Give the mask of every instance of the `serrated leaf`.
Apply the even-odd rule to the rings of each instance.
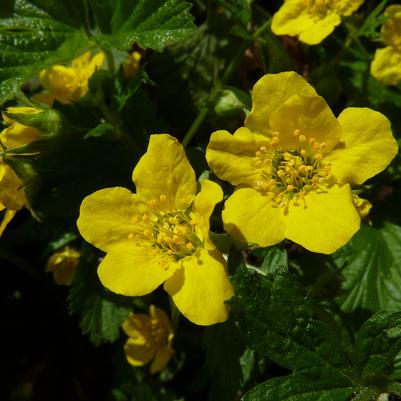
[[[120,334],[120,326],[127,318],[132,310],[132,306],[129,300],[109,292],[101,285],[96,273],[97,267],[96,261],[92,256],[83,260],[77,269],[70,290],[68,298],[70,313],[79,315],[80,325],[83,334],[88,334],[91,342],[95,345],[99,345],[103,343],[116,341]]]
[[[378,380],[381,377],[388,377],[393,373],[394,367],[394,361],[397,355],[401,350],[401,312],[395,313],[388,311],[383,311],[370,318],[361,328],[356,336],[354,367],[359,377],[364,381]]]
[[[401,301],[401,271],[400,267],[401,253],[401,227],[386,222],[382,228],[363,226],[350,242],[333,255],[336,265],[341,268],[344,281],[342,285],[343,293],[338,300],[343,310],[349,312],[362,309],[374,312],[393,306],[399,306]]]
[[[315,317],[311,300],[303,294],[299,286],[288,272],[279,272],[269,278],[241,266],[235,275],[236,295],[231,302],[234,314],[239,320],[241,326],[246,334],[248,345],[278,364],[292,370],[294,374],[270,380],[255,387],[243,397],[243,401],[344,401],[352,399],[375,399],[383,392],[390,392],[393,387],[390,377],[394,368],[394,361],[401,347],[401,313],[382,312],[374,316],[363,325],[356,337],[354,351],[350,351],[351,344],[343,344],[336,331]]]
[[[135,42],[146,48],[150,48],[160,51],[167,45],[183,38],[194,29],[193,19],[189,12],[190,4],[184,1],[178,0],[102,0],[92,2],[98,22],[103,33],[97,36],[97,40],[100,45],[109,48],[115,48],[121,50],[129,50]],[[106,17],[109,21],[105,20]]]

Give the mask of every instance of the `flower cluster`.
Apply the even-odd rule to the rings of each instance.
[[[27,201],[24,189],[24,184],[18,176],[9,165],[5,162],[3,157],[0,157],[0,211],[4,211],[3,219],[0,225],[0,235],[3,233],[8,224],[13,218],[18,211],[27,205]],[[39,114],[41,110],[30,107],[9,107],[3,115],[4,122],[9,125],[0,134],[0,143],[3,151],[9,151],[15,148],[26,145],[38,139],[39,135],[39,131],[34,128],[26,126],[14,120],[11,116]]]

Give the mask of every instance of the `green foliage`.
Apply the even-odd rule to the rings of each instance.
[[[42,69],[55,64],[64,63],[95,47],[110,50],[116,49],[128,51],[135,42],[144,47],[161,51],[165,46],[185,37],[194,27],[189,11],[189,3],[177,0],[158,0],[100,1],[90,2],[91,8],[86,0],[62,1],[21,0],[8,3],[5,14],[7,18],[0,18],[0,40],[3,45],[0,51],[0,98],[2,103],[14,97],[22,83]],[[91,24],[91,14],[93,10],[97,25]]]
[[[353,396],[357,399],[367,394],[376,395],[386,391],[391,382],[390,376],[394,367],[394,360],[401,347],[401,313],[384,311],[375,315],[362,326],[356,337],[353,350],[335,331],[324,322],[315,317],[313,302],[294,281],[293,277],[287,271],[276,272],[274,279],[264,277],[241,266],[235,277],[237,292],[231,303],[243,329],[247,331],[247,343],[258,352],[284,367],[293,371],[292,375],[272,379],[257,386],[246,394],[243,399],[251,401],[286,400],[296,401],[307,400],[348,400]]]
[[[91,342],[95,345],[99,345],[108,342],[113,342],[119,338],[121,324],[128,318],[133,306],[132,302],[109,292],[101,285],[96,273],[97,263],[96,256],[88,250],[82,255],[81,262],[74,277],[68,298],[70,313],[79,315],[80,325],[83,334],[88,334]]]
[[[395,307],[401,303],[401,295],[399,291],[401,284],[400,258],[401,252],[401,227],[386,222],[381,228],[363,226],[351,241],[337,252],[333,257],[344,278],[342,286],[343,291],[339,299],[342,309],[348,312],[352,312],[360,309],[375,312],[391,307]]]

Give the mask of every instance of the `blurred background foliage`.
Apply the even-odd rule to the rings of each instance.
[[[82,240],[75,225],[82,198],[100,188],[122,186],[132,189],[131,173],[138,159],[145,151],[150,134],[168,132],[183,142],[198,177],[208,169],[203,153],[213,130],[239,128],[251,106],[250,89],[262,74],[293,70],[304,75],[337,113],[347,106],[366,107],[380,111],[391,120],[395,137],[400,138],[401,85],[386,87],[369,75],[375,49],[381,46],[380,27],[385,6],[399,2],[369,0],[319,45],[308,47],[291,37],[275,37],[270,29],[272,15],[280,8],[282,1],[234,0],[72,0],[3,0],[0,9],[0,100],[4,107],[29,103],[28,98],[40,90],[36,74],[45,67],[69,61],[87,50],[101,48],[107,56],[107,69],[98,70],[91,78],[87,95],[73,106],[56,103],[39,119],[20,116],[20,122],[41,129],[41,139],[2,157],[24,181],[31,209],[19,212],[0,240],[0,259],[3,273],[1,297],[3,311],[2,374],[1,399],[13,401],[36,400],[192,401],[271,400],[375,400],[383,393],[390,393],[393,400],[400,399],[401,351],[401,163],[399,155],[388,169],[358,189],[374,205],[369,216],[351,242],[332,255],[311,254],[289,241],[267,249],[246,250],[224,235],[217,209],[211,223],[217,245],[226,253],[236,292],[229,321],[205,328],[195,326],[182,318],[174,343],[175,355],[166,371],[152,376],[146,368],[132,368],[125,360],[123,346],[125,339],[119,327],[131,311],[145,311],[151,302],[169,311],[168,299],[161,291],[134,300],[112,294],[102,287],[95,272],[102,253]],[[48,256],[68,244],[81,251],[81,261],[70,287],[56,285],[45,269]],[[140,68],[130,81],[123,77],[120,66],[132,49],[141,53]],[[232,189],[221,183],[227,195]]]

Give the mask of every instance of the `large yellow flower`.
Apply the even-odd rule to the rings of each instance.
[[[176,139],[166,134],[151,135],[148,149],[133,171],[133,180],[136,186],[136,195],[124,188],[119,187],[100,190],[86,197],[82,203],[78,223],[78,228],[85,239],[107,253],[97,271],[103,285],[114,292],[130,296],[138,296],[150,293],[164,282],[164,288],[170,295],[181,312],[191,321],[200,325],[210,325],[227,319],[228,311],[225,301],[231,297],[233,292],[227,276],[225,260],[209,239],[209,218],[216,203],[222,200],[222,189],[216,184],[207,180],[202,181],[201,190],[197,195],[195,175],[186,157],[183,149]]]
[[[151,305],[149,308],[149,315],[138,313],[132,314],[123,324],[123,330],[129,337],[124,347],[125,352],[128,362],[134,366],[142,366],[152,361],[150,368],[151,373],[156,373],[164,369],[167,365],[174,352],[172,348],[172,343],[174,336],[173,328],[169,319],[163,310]]]
[[[310,45],[318,44],[330,34],[341,22],[341,17],[350,15],[357,10],[364,0],[286,0],[278,12],[274,14],[272,24],[272,31],[277,35],[281,35],[298,36],[299,40]]]
[[[387,46],[381,49],[377,49],[371,66],[371,74],[378,80],[387,85],[394,85],[401,81],[401,5],[394,5],[387,7],[384,14],[387,18],[381,28],[382,37]]]
[[[287,237],[314,252],[330,253],[346,243],[360,227],[360,216],[353,202],[350,184],[360,184],[384,169],[397,153],[397,144],[393,137],[388,119],[380,113],[366,108],[347,108],[336,119],[327,104],[303,78],[293,71],[263,76],[252,89],[253,107],[245,122],[245,127],[240,128],[232,135],[226,131],[218,131],[212,134],[206,153],[208,163],[217,176],[238,187],[226,202],[223,218],[225,228],[233,238],[268,247]]]
[[[95,71],[101,67],[104,61],[105,57],[102,52],[98,53],[93,57],[90,52],[87,52],[72,61],[71,66],[55,65],[40,72],[39,78],[42,85],[47,91],[47,94],[40,94],[36,99],[50,105],[54,99],[58,100],[61,104],[69,104],[79,100],[87,93],[89,80]]]
[[[0,157],[0,211],[4,211],[3,218],[0,227],[0,234],[1,236],[8,224],[19,210],[26,206],[27,201],[22,180],[17,176],[10,166],[5,163],[2,157]],[[38,109],[29,107],[9,107],[3,115],[3,119],[9,126],[0,133],[0,141],[2,148],[8,150],[31,143],[39,138],[39,131],[31,127],[26,126],[12,119],[10,116],[20,114],[36,114],[42,111]]]

